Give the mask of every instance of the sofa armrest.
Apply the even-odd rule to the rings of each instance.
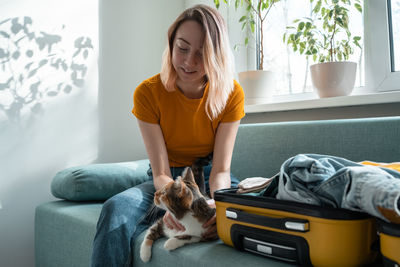
[[[115,195],[116,194],[150,179],[146,171],[149,169],[149,161],[146,159],[129,162],[99,164],[91,164],[83,166],[78,166],[65,169],[58,172],[53,179],[51,185],[51,192],[55,197],[72,201],[103,201]]]

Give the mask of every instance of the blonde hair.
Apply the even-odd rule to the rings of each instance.
[[[172,64],[172,53],[174,40],[177,30],[182,23],[189,20],[195,21],[202,25],[205,35],[203,47],[203,61],[206,78],[209,84],[208,96],[206,102],[206,113],[210,120],[217,118],[219,114],[223,111],[230,94],[233,90],[234,84],[234,64],[233,55],[230,47],[227,29],[225,22],[223,18],[216,9],[210,7],[205,5],[197,5],[184,11],[175,21],[170,27],[168,31],[168,42],[163,55],[161,73],[161,80],[167,91],[174,91],[176,86],[177,74]]]

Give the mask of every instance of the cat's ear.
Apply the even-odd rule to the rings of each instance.
[[[186,167],[184,171],[182,173],[183,180],[184,182],[195,183],[194,175],[192,169],[190,167]]]
[[[182,186],[182,178],[183,177],[179,176],[174,180],[173,186],[175,187],[173,188],[180,189]]]
[[[187,186],[186,185],[184,179],[184,177],[180,176],[174,181],[174,187],[176,191],[178,197],[181,198],[186,196],[191,193]]]

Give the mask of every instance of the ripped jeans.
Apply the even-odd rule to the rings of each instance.
[[[390,222],[400,223],[400,172],[390,169],[373,166],[367,166],[338,157],[314,154],[300,154],[289,159],[282,164],[280,171],[277,198],[322,206],[327,206],[348,209],[363,212]]]

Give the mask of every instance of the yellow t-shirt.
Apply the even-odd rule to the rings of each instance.
[[[244,117],[244,93],[242,87],[234,80],[234,89],[229,97],[225,108],[219,116],[212,121],[208,118],[205,109],[205,105],[208,93],[208,84],[201,99],[189,99],[178,89],[172,92],[168,92],[163,85],[159,73],[141,83],[136,89],[134,93],[134,104],[132,112],[139,120],[150,123],[159,124],[162,130],[171,167],[190,166],[195,159],[201,157],[205,157],[213,151],[215,135],[218,126],[220,122],[230,122],[237,121]]]

